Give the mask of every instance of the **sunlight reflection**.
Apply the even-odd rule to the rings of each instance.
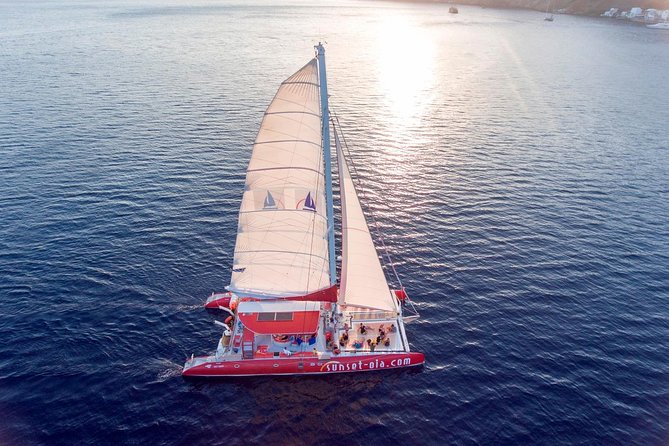
[[[391,116],[398,126],[409,127],[419,124],[426,107],[430,101],[434,80],[435,45],[427,31],[401,17],[394,16],[387,19],[383,22],[380,28],[377,53],[378,57],[379,81],[381,93],[385,98]]]

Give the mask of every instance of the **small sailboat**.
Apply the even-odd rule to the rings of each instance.
[[[552,1],[548,0],[547,8],[546,10],[546,14],[544,18],[544,21],[548,21],[550,22],[554,21],[553,14],[551,8],[550,9],[551,2]]]
[[[330,119],[324,48],[319,42],[314,58],[282,83],[266,111],[253,147],[241,203],[230,285],[225,293],[214,293],[207,300],[205,308],[225,310],[225,322],[216,321],[223,333],[214,353],[206,356],[191,356],[185,363],[182,375],[188,377],[229,377],[271,375],[304,375],[369,371],[419,366],[424,363],[424,354],[410,350],[404,324],[419,316],[398,277],[395,289],[389,285],[361,205],[342,147],[338,122]],[[341,207],[341,260],[339,281],[336,272],[330,123],[334,132]]]

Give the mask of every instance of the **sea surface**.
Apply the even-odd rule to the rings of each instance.
[[[539,12],[461,7],[458,15],[447,14],[448,5],[347,1],[102,1],[0,2],[0,445],[626,445],[667,446],[669,440],[669,32],[607,20],[562,16],[548,24]],[[326,42],[331,105],[340,120],[370,208],[374,211],[399,273],[423,318],[407,326],[412,349],[426,353],[424,369],[306,378],[256,378],[226,382],[185,381],[179,374],[186,356],[211,353],[221,333],[202,305],[208,294],[229,284],[239,205],[251,146],[263,113],[281,81],[306,63],[318,41]]]

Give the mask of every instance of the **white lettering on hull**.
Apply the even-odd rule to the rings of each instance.
[[[348,362],[344,363],[336,360],[330,361],[322,365],[321,372],[342,372],[347,371],[370,370],[389,368],[408,366],[411,365],[411,358],[408,357],[393,359],[387,363],[385,360],[377,358],[365,361],[363,359],[356,362]]]

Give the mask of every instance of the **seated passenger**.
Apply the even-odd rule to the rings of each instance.
[[[390,345],[390,338],[388,337],[387,336],[383,342],[383,344],[385,347],[389,347]]]
[[[282,351],[286,356],[291,356],[292,354],[292,352],[285,347],[284,347]]]
[[[367,331],[367,327],[363,324],[360,324],[359,329],[360,334],[365,335]]]
[[[389,328],[389,332],[392,333],[396,332],[396,328],[394,324],[391,324]]]

